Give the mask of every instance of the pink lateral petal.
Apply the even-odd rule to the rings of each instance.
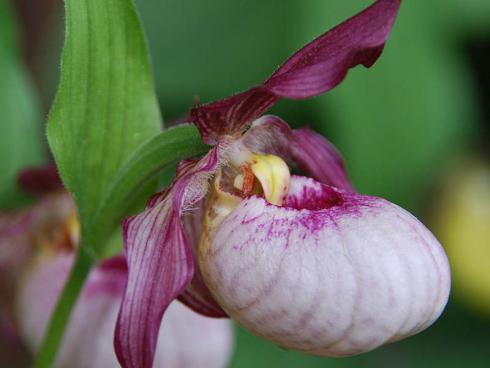
[[[124,239],[128,271],[128,280],[117,322],[115,337],[115,350],[122,367],[143,368],[151,368],[154,357],[159,329],[163,315],[171,301],[179,296],[192,279],[194,272],[194,263],[192,251],[181,218],[183,211],[194,205],[206,194],[208,177],[216,170],[219,160],[218,147],[214,147],[201,161],[186,161],[181,165],[171,188],[151,199],[145,211],[138,215],[125,220],[123,226]]]
[[[339,84],[345,77],[349,69],[361,64],[367,67],[372,66],[380,55],[394,23],[400,4],[400,0],[378,0],[371,6],[317,38],[291,56],[288,60],[261,85],[224,99],[196,107],[191,112],[191,119],[197,126],[205,143],[215,144],[222,135],[240,133],[256,118],[264,113],[281,98],[300,99],[308,98],[327,92]]]

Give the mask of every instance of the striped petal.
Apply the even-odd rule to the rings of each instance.
[[[151,368],[153,362],[159,329],[164,312],[170,303],[181,294],[194,276],[194,262],[191,247],[181,218],[185,210],[189,209],[203,198],[207,191],[207,180],[217,169],[219,147],[215,147],[200,161],[187,161],[180,165],[176,178],[170,188],[150,200],[146,209],[143,213],[125,220],[123,227],[125,248],[128,267],[128,280],[118,318],[115,339],[116,353],[122,367]]]
[[[205,143],[212,144],[216,143],[222,135],[240,133],[256,118],[264,113],[276,102],[282,98],[303,99],[318,95],[330,90],[339,84],[345,77],[349,69],[361,64],[367,67],[372,66],[380,55],[394,23],[400,4],[400,0],[377,0],[373,5],[312,41],[293,55],[274,73],[263,83],[246,91],[219,101],[196,107],[191,112],[191,119],[197,126]]]

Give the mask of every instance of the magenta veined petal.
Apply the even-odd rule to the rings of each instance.
[[[192,278],[194,267],[193,259],[182,224],[170,201],[166,198],[163,202],[135,217],[125,221],[123,228],[128,266],[128,281],[119,313],[115,335],[115,350],[122,367],[152,367],[160,323],[166,308],[182,291]]]
[[[242,201],[221,223],[206,244],[201,244],[199,262],[205,281],[216,299],[230,317],[252,332],[288,349],[324,356],[345,356],[363,353],[386,343],[396,341],[425,329],[437,319],[446,304],[450,288],[450,274],[448,260],[440,244],[425,226],[403,209],[383,199],[342,191],[307,178],[292,176],[289,194],[283,207],[274,206],[255,196]]]
[[[293,130],[281,118],[271,115],[267,115],[255,120],[249,130],[241,137],[240,142],[248,149],[257,153],[262,153],[273,154],[286,159],[296,165],[308,175],[325,184],[331,185],[343,190],[350,191],[354,191],[353,187],[349,180],[345,167],[344,162],[338,150],[324,137],[308,128],[304,128]]]
[[[400,4],[400,0],[378,0],[371,6],[316,39],[304,47],[288,59],[264,84],[268,91],[278,96],[297,99],[301,99],[315,96],[330,90],[339,84],[344,78],[349,69],[361,64],[367,67],[372,66],[380,55],[394,23]]]
[[[191,112],[191,119],[198,127],[204,142],[210,144],[215,144],[222,135],[239,133],[256,118],[265,112],[276,102],[281,98],[302,99],[318,95],[330,90],[339,84],[345,77],[349,69],[361,64],[367,67],[372,66],[380,55],[394,23],[400,4],[400,0],[378,0],[373,5],[317,38],[294,54],[274,73],[261,85],[222,100],[196,107]]]
[[[187,161],[182,164],[171,187],[160,195],[154,196],[149,202],[147,209],[142,213],[124,221],[123,229],[126,257],[128,265],[128,280],[118,318],[115,336],[115,347],[118,358],[123,367],[151,368],[153,362],[159,329],[164,312],[173,299],[179,296],[192,279],[194,272],[194,263],[192,251],[181,218],[184,210],[193,206],[206,195],[208,178],[216,171],[219,159],[219,147],[215,147],[198,162]]]

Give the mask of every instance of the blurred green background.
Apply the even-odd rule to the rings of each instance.
[[[490,228],[476,236],[470,220],[455,243],[450,230],[455,226],[446,219],[451,212],[466,219],[467,205],[452,206],[453,172],[462,180],[474,172],[466,170],[469,161],[479,163],[485,187],[475,200],[490,209],[490,181],[488,173],[490,130],[490,0],[429,0],[425,1],[404,1],[396,24],[382,57],[370,71],[360,67],[351,72],[343,84],[326,95],[306,101],[283,101],[272,110],[294,126],[308,124],[334,142],[343,154],[352,179],[358,191],[384,197],[412,211],[434,230],[446,246],[454,271],[454,290],[447,310],[433,327],[417,336],[355,358],[333,359],[311,357],[284,351],[237,328],[238,337],[232,367],[462,367],[490,367],[490,301],[488,288],[479,290],[479,285],[490,284]],[[158,94],[166,123],[182,117],[196,100],[207,102],[247,88],[262,81],[291,53],[319,34],[368,5],[372,1],[346,0],[235,0],[139,0],[137,3],[148,38]],[[53,97],[58,75],[59,55],[61,50],[63,9],[60,0],[16,0],[12,15],[2,9],[0,15],[1,48],[0,53],[0,139],[2,190],[12,190],[13,174],[19,167],[38,162],[47,156],[41,128]],[[464,257],[450,256],[471,243],[477,244],[472,249],[480,263],[460,265]],[[12,206],[13,194],[1,191],[0,204]],[[484,270],[476,277],[464,270],[478,267]],[[8,51],[18,46],[18,58],[7,57]],[[464,294],[464,288],[475,287],[475,294]],[[15,15],[20,26],[16,32],[12,19]],[[14,124],[22,124],[23,129],[9,129]]]

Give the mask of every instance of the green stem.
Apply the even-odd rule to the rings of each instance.
[[[84,247],[80,247],[75,259],[74,264],[62,293],[58,301],[43,340],[43,342],[37,355],[34,368],[52,368],[55,360],[57,351],[63,337],[69,318],[87,277],[95,261],[93,257],[87,253]]]

